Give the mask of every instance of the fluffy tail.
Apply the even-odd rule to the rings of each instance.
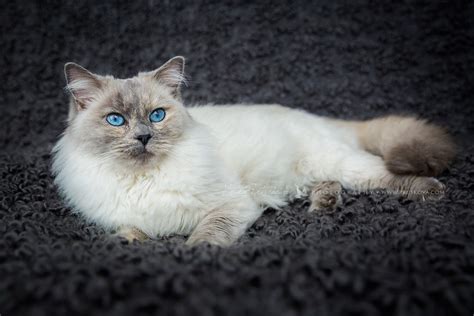
[[[395,116],[389,116],[361,122],[357,122],[349,123],[356,129],[359,141],[362,147],[366,150],[383,158],[387,167],[392,173],[399,174],[411,174],[427,176],[432,176],[440,174],[448,165],[454,157],[455,153],[455,146],[450,137],[445,130],[424,120],[411,117]]]

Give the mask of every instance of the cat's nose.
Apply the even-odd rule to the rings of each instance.
[[[144,134],[136,136],[137,141],[138,140],[145,146],[151,138],[152,136],[149,134]]]

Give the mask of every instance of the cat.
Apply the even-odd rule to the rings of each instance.
[[[253,224],[266,208],[281,208],[293,199],[308,195],[311,201],[310,211],[332,209],[341,204],[340,190],[344,188],[355,190],[387,189],[410,199],[428,199],[441,197],[445,186],[432,176],[440,174],[454,157],[455,147],[449,135],[441,128],[414,117],[390,116],[363,121],[349,121],[320,117],[304,111],[276,105],[212,105],[184,107],[179,90],[184,82],[184,57],[176,56],[155,70],[126,79],[97,75],[74,63],[65,64],[65,73],[70,99],[67,128],[53,149],[52,169],[59,191],[73,210],[93,222],[130,240],[174,234],[190,235],[186,244],[193,245],[205,242],[221,246],[231,245]]]

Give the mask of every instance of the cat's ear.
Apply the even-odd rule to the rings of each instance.
[[[185,61],[184,57],[180,56],[177,56],[167,61],[167,62],[159,68],[151,72],[152,78],[158,81],[159,83],[169,87],[179,97],[179,88],[185,81],[184,71]]]
[[[72,63],[65,63],[64,70],[67,83],[67,89],[71,94],[74,100],[78,110],[82,110],[88,107],[95,99],[100,91],[102,87],[102,83],[98,76],[92,73],[78,64]]]

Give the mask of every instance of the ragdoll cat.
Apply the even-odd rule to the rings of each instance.
[[[91,221],[131,239],[178,234],[190,235],[187,243],[192,245],[202,242],[220,245],[231,245],[268,207],[280,208],[296,197],[307,194],[312,201],[311,210],[335,207],[339,204],[341,187],[358,190],[387,189],[412,199],[439,198],[445,186],[432,177],[444,170],[454,154],[454,148],[448,136],[441,128],[412,117],[389,116],[366,121],[345,121],[320,117],[306,112],[277,105],[248,105],[184,107],[180,97],[180,87],[183,82],[184,59],[176,56],[155,71],[140,73],[131,79],[116,79],[111,76],[98,76],[73,63],[65,64],[65,73],[71,97],[67,128],[54,149],[53,171],[56,183],[72,209]]]

